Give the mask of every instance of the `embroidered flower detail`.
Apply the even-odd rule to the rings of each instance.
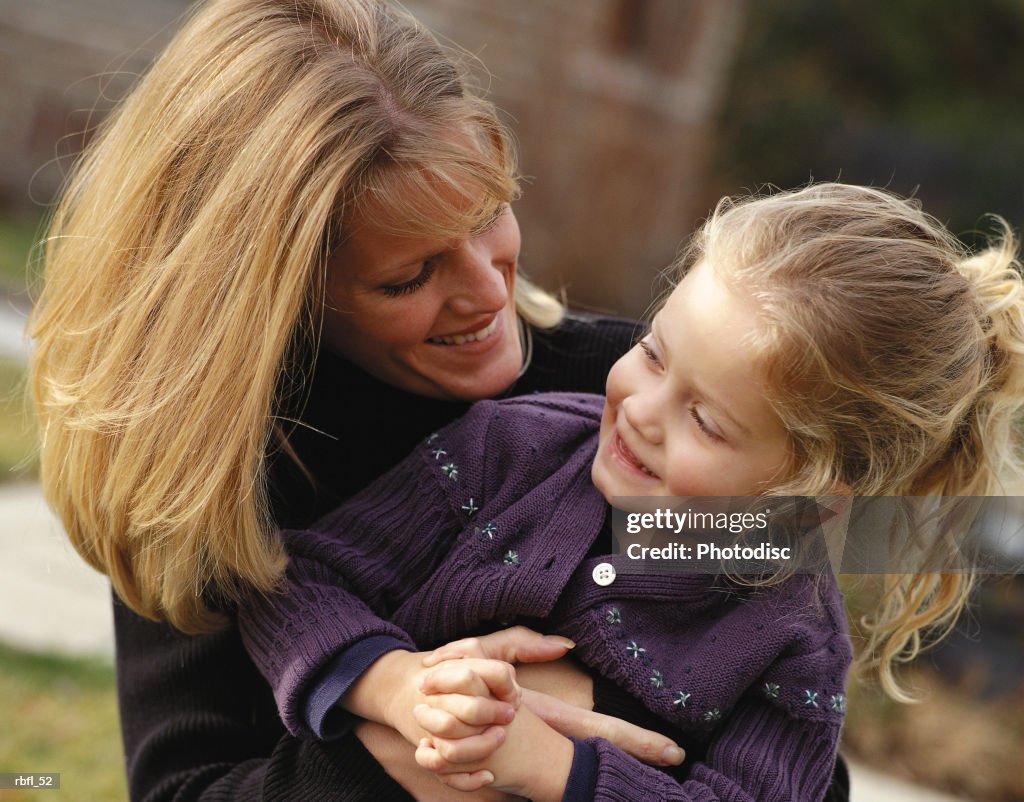
[[[473,498],[470,498],[466,504],[462,505],[461,509],[467,514],[467,517],[472,518],[475,513],[480,509],[476,504]]]
[[[487,523],[480,531],[481,536],[491,540],[493,540],[495,535],[497,532],[497,527],[492,523]]]
[[[659,689],[664,687],[664,681],[662,673],[658,670],[654,670],[649,680],[650,684],[655,688]]]
[[[638,659],[642,655],[646,653],[646,650],[634,641],[629,641],[626,647],[627,650],[634,659]]]
[[[519,555],[514,550],[510,550],[506,552],[503,558],[504,564],[510,566],[519,565],[520,561]]]
[[[721,718],[721,714],[718,708],[714,708],[706,712],[705,712],[703,717],[705,722],[718,722]]]
[[[447,451],[442,448],[437,448],[432,451],[432,455],[434,456],[435,460],[440,460],[440,458],[447,455]]]
[[[804,706],[810,706],[815,708],[819,707],[818,701],[819,695],[818,693],[810,690],[804,690]]]
[[[619,609],[614,606],[607,611],[605,618],[606,622],[611,625],[617,625],[621,623],[621,615]]]
[[[425,443],[429,445],[435,442],[439,437],[438,433],[433,433],[425,439]]]
[[[674,696],[673,706],[677,707],[681,709],[685,708],[692,694],[680,690],[679,691],[675,691]]]
[[[454,463],[450,462],[445,464],[441,468],[442,472],[452,481],[457,481],[458,470]]]
[[[778,684],[770,682],[765,682],[763,686],[763,692],[766,698],[775,699],[779,698],[780,688]]]
[[[830,700],[831,708],[834,712],[845,713],[846,709],[846,699],[844,693],[832,694]]]

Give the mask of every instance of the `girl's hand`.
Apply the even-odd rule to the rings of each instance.
[[[515,668],[504,661],[473,658],[446,661],[431,669],[421,679],[420,689],[425,696],[425,703],[416,706],[412,711],[416,721],[430,736],[434,745],[449,764],[480,762],[490,756],[505,740],[504,731],[490,733],[488,725],[511,723],[520,704],[522,691],[515,679]]]
[[[523,701],[534,713],[562,735],[580,738],[600,737],[609,741],[627,753],[648,764],[658,766],[681,764],[685,756],[683,751],[670,739],[659,733],[642,728],[620,719],[594,712],[588,708],[593,705],[590,677],[576,666],[560,660],[573,645],[571,640],[558,636],[545,636],[524,627],[518,626],[484,636],[456,641],[424,654],[423,665],[435,665],[442,660],[452,660],[464,657],[487,658],[509,662],[532,664],[521,668],[520,675],[530,679],[524,680]],[[580,690],[585,687],[587,700],[580,698]],[[535,686],[546,693],[528,690]]]
[[[439,747],[438,739],[424,738],[416,749],[415,760],[422,767],[437,773],[439,780],[450,787],[462,791],[475,791],[484,786],[507,793],[526,797],[536,802],[557,801],[562,798],[571,767],[574,750],[572,742],[554,730],[524,706],[518,712],[514,720],[507,728],[508,738],[491,756],[477,763],[456,763],[446,760]]]
[[[381,655],[353,685],[341,700],[341,705],[350,712],[367,720],[387,725],[398,731],[410,744],[415,745],[426,735],[413,712],[417,706],[426,703],[427,697],[421,689],[425,675],[432,670],[422,667],[422,654],[398,650]],[[473,734],[467,731],[463,751],[469,754],[491,754],[504,740],[505,735],[502,727],[509,719],[508,712],[514,705],[499,698],[488,700],[488,704],[478,704],[470,717],[470,726],[478,728]],[[497,661],[480,661],[483,665],[472,663],[467,669],[479,682],[482,695],[491,696],[492,692],[487,682],[494,683],[494,695],[511,698],[519,704],[520,690],[514,679],[514,669]]]

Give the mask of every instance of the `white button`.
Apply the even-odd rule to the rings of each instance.
[[[610,563],[605,562],[599,564],[593,569],[592,576],[596,584],[600,586],[607,586],[613,583],[616,577],[616,572],[614,566]]]

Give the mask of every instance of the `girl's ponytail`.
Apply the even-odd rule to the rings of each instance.
[[[959,272],[969,281],[978,306],[981,325],[987,339],[987,366],[971,412],[963,423],[957,458],[968,463],[950,472],[950,477],[964,477],[948,483],[942,495],[1003,495],[1017,492],[1024,470],[1021,455],[1021,411],[1024,406],[1024,289],[1016,239],[1008,224],[1001,218],[995,217],[1002,236],[987,249],[960,261]]]
[[[956,519],[956,512],[968,505],[956,502],[957,497],[1019,494],[1024,470],[1022,462],[1021,410],[1024,405],[1024,290],[1016,239],[1006,221],[996,217],[1002,236],[985,250],[958,261],[958,271],[968,282],[977,307],[980,336],[985,338],[976,392],[949,446],[948,458],[923,475],[912,492],[947,497],[949,514],[937,526],[948,531],[958,531],[970,522]],[[925,632],[932,643],[951,632],[976,580],[968,557],[955,548],[943,553],[941,545],[929,559],[948,558],[947,572],[886,575],[882,600],[870,621],[864,621],[869,637],[862,668],[876,665],[882,686],[891,697],[903,701],[913,701],[897,680],[895,666],[913,660],[924,646]]]

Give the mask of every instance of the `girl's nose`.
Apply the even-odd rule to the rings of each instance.
[[[622,401],[623,413],[628,424],[648,442],[654,445],[660,445],[665,437],[659,410],[661,403],[653,392],[635,392]]]

